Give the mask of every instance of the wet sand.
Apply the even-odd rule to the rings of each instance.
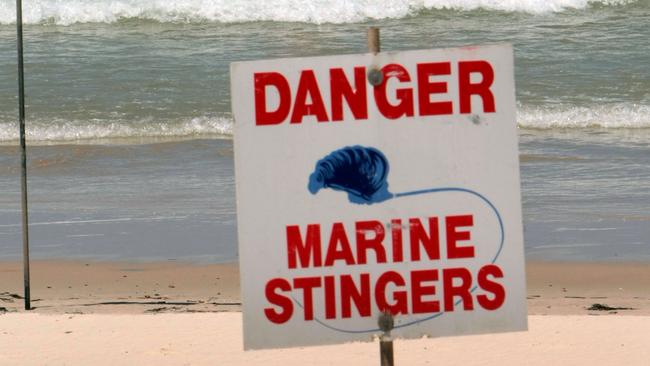
[[[157,263],[127,263],[64,261],[34,261],[31,266],[33,312],[48,314],[82,313],[87,314],[105,313],[134,314],[170,312],[216,312],[240,310],[239,280],[238,266],[234,264],[221,264],[199,265],[172,261]],[[530,315],[602,315],[606,314],[631,315],[650,315],[650,263],[585,263],[529,262],[527,267],[528,309]],[[23,311],[22,291],[22,264],[15,262],[0,262],[0,306],[11,312]],[[597,310],[588,310],[598,303]]]
[[[650,263],[633,262],[607,263],[533,262],[527,264],[528,313],[532,315],[598,315],[607,314],[630,315],[650,315]],[[598,310],[588,310],[595,305],[604,305]],[[606,309],[605,305],[610,307],[619,309]]]
[[[125,263],[62,261],[34,261],[31,265],[31,288],[33,312],[48,314],[105,314],[134,314],[168,312],[209,312],[236,311],[240,310],[239,279],[238,267],[233,264],[217,264],[203,265],[171,262],[153,263]],[[8,312],[23,311],[22,264],[14,262],[0,262],[0,307],[6,308]]]

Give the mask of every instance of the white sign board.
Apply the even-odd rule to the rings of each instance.
[[[380,333],[376,320],[384,310],[394,315],[394,337],[412,338],[525,330],[527,326],[523,244],[512,49],[510,45],[242,62],[231,64],[232,103],[235,120],[235,158],[239,245],[245,349],[325,344],[371,339]],[[369,82],[368,73],[380,76],[374,86]]]

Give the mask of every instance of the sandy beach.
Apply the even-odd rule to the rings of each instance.
[[[202,0],[40,0],[0,2],[0,191],[0,366],[101,365],[379,365],[378,339],[371,339],[376,320],[360,310],[388,308],[377,300],[390,283],[365,291],[380,273],[361,273],[373,265],[366,253],[387,271],[408,270],[407,312],[425,314],[411,323],[397,317],[396,333],[418,338],[395,340],[396,365],[493,365],[650,366],[650,190],[650,75],[648,67],[650,0],[379,0],[206,1]],[[288,320],[261,323],[262,313],[248,307],[269,299],[271,277],[278,288],[302,289],[302,299],[283,297]],[[249,348],[298,340],[306,344],[321,331],[317,324],[364,342],[244,352],[243,333]],[[31,259],[31,310],[23,308],[23,192],[28,193],[29,248]],[[527,332],[418,339],[419,335],[521,329],[527,318]],[[373,328],[336,328],[352,311],[352,302]],[[418,242],[431,260],[454,260],[461,272],[430,270]],[[27,140],[27,188],[20,181],[22,136]],[[318,282],[324,299],[315,306],[306,286]],[[466,263],[493,263],[471,270],[472,289],[461,273]],[[378,27],[377,52],[367,42],[368,27]],[[359,295],[353,294],[348,274],[359,275]],[[345,234],[356,242],[356,255],[347,249]],[[340,272],[333,276],[316,272],[330,266]],[[425,284],[436,275],[444,290]],[[430,235],[414,221],[428,219]],[[462,244],[465,233],[472,227],[471,242]],[[309,326],[297,324],[301,314]]]
[[[243,352],[241,338],[241,313],[228,312],[208,314],[110,315],[66,315],[8,314],[0,317],[0,364],[5,365],[379,365],[377,342],[351,343],[342,345]],[[529,316],[529,332],[402,341],[395,341],[395,365],[646,365],[650,356],[650,349],[647,334],[650,329],[650,317],[628,316]]]
[[[34,261],[32,265],[32,313],[47,314],[130,314],[240,311],[239,270],[237,264],[217,264],[203,265],[174,262],[146,263],[75,261]],[[528,262],[527,267],[527,281],[528,311],[530,315],[601,315],[606,314],[650,316],[650,291],[647,286],[650,281],[650,264],[629,262],[616,263],[534,262]],[[0,262],[0,305],[8,312],[22,312],[22,264],[17,262]],[[611,307],[631,309],[593,310],[589,310],[595,303]]]
[[[32,264],[32,292],[34,311],[22,311],[22,271],[19,262],[0,263],[0,365],[120,364],[193,365],[223,364],[228,365],[268,364],[275,365],[309,364],[320,365],[342,364],[369,365],[378,363],[376,342],[290,349],[244,352],[242,345],[238,269],[235,264],[201,265],[178,263],[109,263],[95,262],[37,261]],[[521,333],[397,341],[395,355],[397,364],[422,365],[428,364],[465,365],[545,365],[551,362],[558,365],[645,365],[650,354],[650,343],[645,335],[650,331],[650,294],[647,288],[650,278],[650,265],[643,263],[570,263],[532,262],[527,265],[529,331]]]
[[[169,262],[157,263],[128,263],[53,261],[37,261],[31,264],[32,275],[32,302],[33,312],[44,314],[140,314],[166,312],[203,312],[236,311],[240,310],[238,266],[232,264],[198,265]],[[14,262],[0,263],[0,305],[11,311],[22,311],[23,301],[18,298],[22,293],[22,264]]]

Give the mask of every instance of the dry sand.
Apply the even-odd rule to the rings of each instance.
[[[0,364],[4,366],[23,365],[212,365],[379,365],[378,344],[369,342],[319,347],[243,352],[241,338],[241,313],[228,312],[204,314],[112,315],[101,314],[85,315],[8,314],[0,317]],[[529,332],[402,341],[395,342],[395,365],[511,365],[515,366],[530,365],[605,365],[646,366],[650,359],[650,317],[622,316],[530,316]]]
[[[116,263],[37,261],[32,264],[32,296],[35,309],[29,312],[22,311],[22,270],[19,263],[0,263],[0,365],[325,365],[378,365],[377,343],[362,343],[320,347],[248,352],[242,350],[238,273],[236,265],[194,265],[178,263]],[[395,347],[397,365],[650,365],[650,263],[527,263],[530,331],[521,333],[397,341]],[[626,309],[588,310],[594,304]]]

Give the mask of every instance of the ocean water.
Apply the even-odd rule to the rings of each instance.
[[[141,260],[231,261],[237,259],[229,73],[230,61],[365,52],[367,26],[380,26],[383,50],[404,50],[506,42],[514,44],[526,254],[529,259],[602,261],[650,260],[650,53],[650,0],[519,0],[339,0],[217,1],[195,0],[32,0],[24,2],[27,118],[32,255],[37,258],[79,258]],[[15,1],[0,0],[0,259],[17,259],[21,254],[15,35]]]

